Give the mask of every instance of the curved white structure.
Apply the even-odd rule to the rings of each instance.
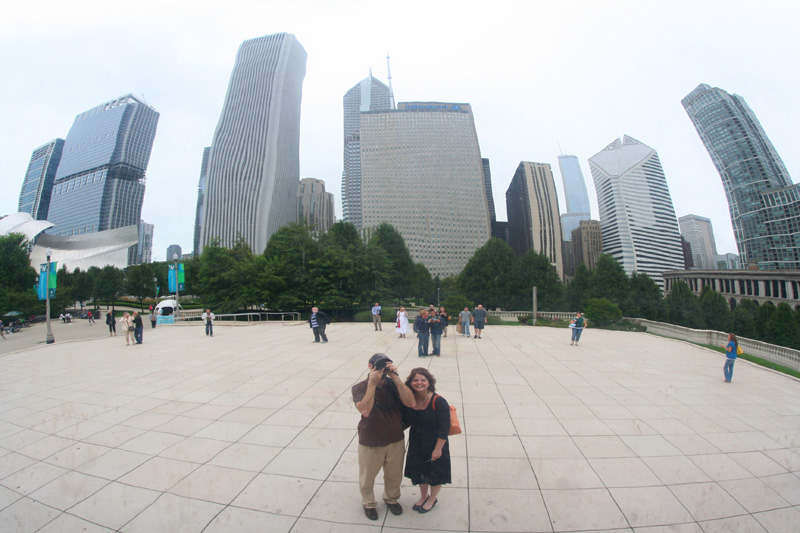
[[[222,246],[231,247],[241,235],[255,253],[262,253],[270,236],[282,226],[295,220],[296,197],[299,180],[299,138],[302,85],[305,74],[306,52],[293,35],[281,33],[245,41],[239,48],[221,115],[211,146],[200,234],[200,249],[216,238]]]
[[[0,219],[0,235],[6,235],[12,233],[22,233],[29,241],[33,241],[35,237],[47,229],[53,227],[53,223],[45,220],[34,220],[28,212],[17,212]]]

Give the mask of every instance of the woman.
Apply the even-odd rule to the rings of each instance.
[[[125,333],[126,345],[130,345],[132,340],[134,339],[134,325],[129,313],[125,312],[123,316],[120,320],[121,327]]]
[[[404,307],[400,307],[396,314],[397,318],[396,323],[396,332],[399,333],[399,338],[405,338],[405,336],[408,332],[409,328],[408,315]]]
[[[738,341],[735,334],[731,333],[728,336],[728,342],[727,346],[723,344],[726,350],[726,360],[723,369],[725,383],[731,383],[734,363],[737,357]]]
[[[405,419],[410,423],[409,444],[404,475],[411,480],[413,484],[420,486],[420,497],[412,508],[421,513],[427,513],[436,505],[442,485],[451,482],[451,468],[448,437],[450,426],[450,409],[446,400],[435,394],[435,378],[426,368],[414,368],[405,383],[413,392],[416,400],[414,408],[405,408]]]
[[[447,338],[447,328],[449,324],[450,317],[447,313],[444,307],[440,307],[439,317],[440,317],[443,332],[443,336]]]
[[[571,345],[577,346],[582,332],[587,323],[586,319],[582,317],[582,313],[578,312],[575,317],[570,323],[570,327],[572,330],[572,334]]]
[[[106,323],[109,329],[109,336],[116,336],[116,324],[115,320],[111,311],[108,311],[106,319]]]
[[[431,355],[436,356],[440,356],[441,348],[441,339],[443,330],[441,318],[435,311],[430,312],[428,320],[432,345],[432,351]]]

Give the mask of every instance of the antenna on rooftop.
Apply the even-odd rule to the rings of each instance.
[[[560,155],[564,156],[564,152],[561,146],[560,147],[560,143],[557,139],[558,148],[559,146]]]
[[[390,109],[394,109],[396,108],[395,104],[395,100],[392,85],[392,79],[390,67],[390,57],[388,52],[386,57],[387,61],[388,80],[390,100]]]

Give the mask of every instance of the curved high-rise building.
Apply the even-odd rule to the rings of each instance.
[[[344,116],[344,146],[342,184],[341,188],[343,213],[343,219],[354,224],[358,228],[362,228],[362,181],[361,158],[361,112],[387,110],[392,108],[390,88],[372,76],[371,71],[369,76],[358,83],[347,92],[343,98]]]
[[[245,41],[239,48],[219,122],[214,135],[210,152],[200,234],[200,248],[213,241],[230,248],[241,235],[255,253],[262,253],[271,235],[281,227],[295,220],[296,197],[299,180],[299,139],[302,90],[307,54],[293,34],[279,33]]]
[[[728,202],[736,242],[743,263],[766,269],[800,269],[800,185],[792,183],[787,169],[754,113],[741,96],[701,84],[681,101],[721,177]]]
[[[561,222],[564,241],[571,241],[573,230],[579,227],[580,221],[587,221],[591,219],[589,198],[578,158],[573,155],[558,155],[559,168],[561,173],[567,212],[561,215]]]
[[[20,194],[18,211],[29,213],[35,220],[47,220],[52,189],[56,173],[61,157],[64,144],[64,139],[54,139],[54,140],[34,150],[30,160]]]
[[[591,158],[589,162],[597,193],[602,235],[603,251],[616,259],[628,275],[636,272],[648,274],[663,290],[663,272],[674,270],[683,270],[684,264],[678,224],[666,179],[657,152],[648,146],[626,135],[621,142],[619,138]]]

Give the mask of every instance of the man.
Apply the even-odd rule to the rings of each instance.
[[[150,308],[150,312],[149,316],[151,324],[151,329],[155,329],[157,324],[157,313],[151,304]]]
[[[331,321],[324,312],[319,311],[318,307],[312,307],[312,312],[308,320],[315,337],[314,343],[319,343],[321,337],[323,343],[327,343],[328,339],[325,333],[326,325]]]
[[[356,407],[361,414],[361,418],[358,424],[358,434],[359,484],[365,515],[371,520],[378,520],[377,505],[373,489],[376,476],[383,468],[384,478],[384,489],[382,497],[391,512],[395,515],[400,515],[404,511],[398,502],[403,474],[403,465],[405,448],[401,417],[400,403],[410,408],[415,406],[414,395],[398,376],[396,366],[385,354],[377,353],[370,358],[368,363],[369,373],[367,378],[352,387],[351,392]]]
[[[133,314],[134,336],[135,344],[142,344],[143,338],[143,324],[142,319],[139,315],[138,311],[134,311]]]
[[[205,335],[213,337],[213,322],[216,316],[209,310],[211,309],[207,309],[202,315],[202,319],[205,324]]]
[[[376,331],[382,330],[381,321],[381,307],[377,301],[372,309],[373,321],[374,326]]]
[[[435,309],[433,311],[429,311],[428,320],[430,336],[432,343],[432,351],[431,355],[436,356],[440,356],[441,348],[441,338],[443,330],[441,322],[441,319]]]
[[[94,324],[95,322],[93,316],[92,311],[88,311],[88,322],[90,326]]]
[[[471,317],[471,313],[466,306],[463,311],[459,315],[459,320],[462,325],[463,332],[462,334],[468,337],[470,336],[469,328]]]
[[[428,311],[424,309],[420,309],[418,315],[415,319],[415,329],[418,335],[418,357],[426,357],[428,354],[428,348],[430,329],[430,325],[428,321]]]
[[[485,327],[485,323],[487,315],[487,312],[480,303],[473,313],[474,324],[475,334],[475,338],[480,339],[482,331]]]

